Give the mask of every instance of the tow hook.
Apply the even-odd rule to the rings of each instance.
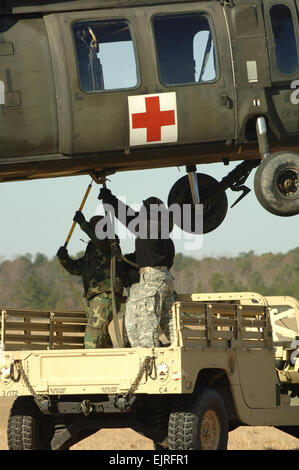
[[[80,405],[80,408],[83,414],[86,416],[90,415],[93,410],[93,408],[90,402],[90,401],[85,399],[85,400],[82,401]]]
[[[43,414],[50,414],[52,411],[52,404],[49,396],[43,396],[41,397],[35,397],[34,400],[37,405]]]
[[[128,410],[132,405],[135,400],[135,396],[131,395],[125,395],[127,396],[119,395],[118,395],[115,400],[115,407],[121,412],[123,412],[128,411]]]

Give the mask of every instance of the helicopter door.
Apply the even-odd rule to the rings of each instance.
[[[139,69],[137,59],[136,44],[130,15],[120,16],[120,10],[105,12],[100,10],[89,12],[73,12],[66,14],[53,14],[45,17],[51,48],[56,81],[57,102],[59,109],[60,151],[65,154],[77,154],[124,149],[128,146],[128,95],[140,86]]]
[[[299,3],[297,0],[297,8],[294,1],[286,0],[282,2],[273,0],[270,2],[264,2],[265,20],[267,35],[267,39],[270,52],[270,65],[272,85],[271,92],[271,97],[278,116],[287,134],[298,134],[298,87],[299,57],[299,39],[298,16],[297,10]]]
[[[198,6],[194,4],[153,6],[63,13],[47,15],[45,19],[49,37],[55,74],[59,118],[60,152],[67,154],[97,153],[102,151],[127,152],[128,147],[151,145],[191,144],[200,142],[231,141],[235,135],[235,114],[232,64],[228,37],[221,5],[204,2]],[[131,138],[135,122],[135,134],[140,134],[137,139]],[[151,135],[152,122],[155,128]]]
[[[221,5],[213,3],[211,7],[207,2],[190,6],[183,5],[172,7],[173,12],[169,12],[170,6],[156,7],[151,19],[154,37],[154,45],[156,52],[158,72],[158,90],[164,92],[174,92],[176,96],[178,132],[178,143],[190,143],[224,141],[231,141],[235,136],[235,114],[233,76],[228,38]]]

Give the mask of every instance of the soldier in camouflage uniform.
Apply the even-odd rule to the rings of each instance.
[[[100,192],[99,197],[105,205],[105,210],[109,211],[109,205],[113,207],[116,217],[130,229],[130,222],[138,216],[139,225],[143,224],[145,231],[141,229],[140,233],[147,233],[147,237],[136,236],[135,249],[136,261],[139,267],[140,280],[129,287],[129,299],[126,304],[125,325],[131,347],[160,347],[158,327],[161,327],[169,341],[173,342],[173,319],[169,312],[175,299],[173,278],[169,271],[172,266],[175,253],[174,245],[168,233],[161,235],[160,219],[154,220],[151,214],[151,205],[162,206],[166,209],[162,201],[153,197],[143,201],[143,205],[139,213],[136,213],[113,195],[110,190],[103,188]],[[157,237],[152,237],[150,228],[156,223],[157,230]],[[122,221],[122,215],[127,216]]]
[[[167,267],[160,266],[158,267],[146,267],[140,269],[140,282],[131,286],[129,299],[126,304],[125,325],[131,347],[141,346],[142,347],[157,347],[161,346],[159,339],[159,326],[169,341],[173,342],[173,321],[169,313],[175,298],[173,282],[174,280]]]
[[[89,237],[90,241],[87,246],[85,253],[81,258],[74,260],[69,257],[66,247],[62,247],[58,250],[57,255],[63,267],[72,275],[81,275],[83,280],[84,294],[87,300],[87,324],[85,333],[84,344],[84,348],[107,348],[113,346],[108,330],[108,326],[113,317],[112,306],[112,299],[110,277],[110,264],[111,258],[110,243],[108,238],[101,240],[96,237],[95,232],[95,227],[97,223],[103,217],[99,216],[92,217],[88,223],[80,211],[77,211],[74,220]],[[115,283],[115,297],[117,312],[120,309],[123,289],[123,283],[117,272]]]

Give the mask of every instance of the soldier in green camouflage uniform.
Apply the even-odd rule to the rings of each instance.
[[[110,277],[110,264],[111,258],[110,243],[108,239],[101,240],[96,237],[95,232],[96,223],[103,217],[99,216],[92,217],[89,222],[85,220],[83,214],[77,210],[74,220],[89,237],[90,241],[87,246],[85,253],[81,258],[74,260],[69,257],[66,247],[62,247],[58,250],[57,255],[63,267],[72,275],[81,275],[83,280],[84,294],[87,300],[87,324],[85,333],[84,344],[84,348],[107,348],[113,346],[108,330],[108,326],[113,317],[112,306],[112,299]],[[115,298],[117,312],[120,309],[123,289],[123,283],[117,272],[115,283]]]

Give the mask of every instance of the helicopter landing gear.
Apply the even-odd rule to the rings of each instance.
[[[299,214],[299,155],[294,152],[289,151],[283,152],[282,151],[271,154],[269,145],[266,119],[262,116],[257,118],[256,127],[259,150],[262,160],[257,169],[254,180],[254,187],[256,196],[261,205],[269,212],[275,215],[282,216],[291,216]]]
[[[254,181],[254,187],[256,196],[261,205],[269,212],[275,215],[282,216],[291,216],[299,214],[299,155],[294,152],[276,152],[264,159],[257,168]]]
[[[244,184],[253,169],[257,167],[260,163],[260,159],[254,160],[246,160],[238,165],[219,182],[209,175],[199,173],[195,173],[196,167],[186,167],[188,174],[177,181],[172,187],[168,196],[168,205],[177,204],[183,209],[183,204],[191,204],[191,230],[179,223],[175,222],[181,229],[187,232],[193,233],[208,233],[216,229],[224,221],[228,208],[228,202],[225,190],[230,189],[235,192],[241,192],[241,194],[231,207],[233,207],[241,201],[251,190]],[[200,202],[203,206],[203,229],[199,232],[195,231],[195,203],[196,191],[198,191],[198,197]]]
[[[188,174],[179,179],[172,187],[169,193],[168,200],[168,208],[173,204],[178,204],[183,209],[183,204],[191,204],[191,224],[189,224],[190,230],[183,227],[183,217],[181,221],[180,228],[190,233],[197,233],[195,221],[195,208],[194,204],[198,201],[203,205],[203,222],[202,233],[208,233],[216,229],[223,221],[226,215],[228,208],[228,202],[225,190],[219,190],[219,184],[217,180],[208,175],[189,171]],[[215,191],[214,197],[209,196]]]

